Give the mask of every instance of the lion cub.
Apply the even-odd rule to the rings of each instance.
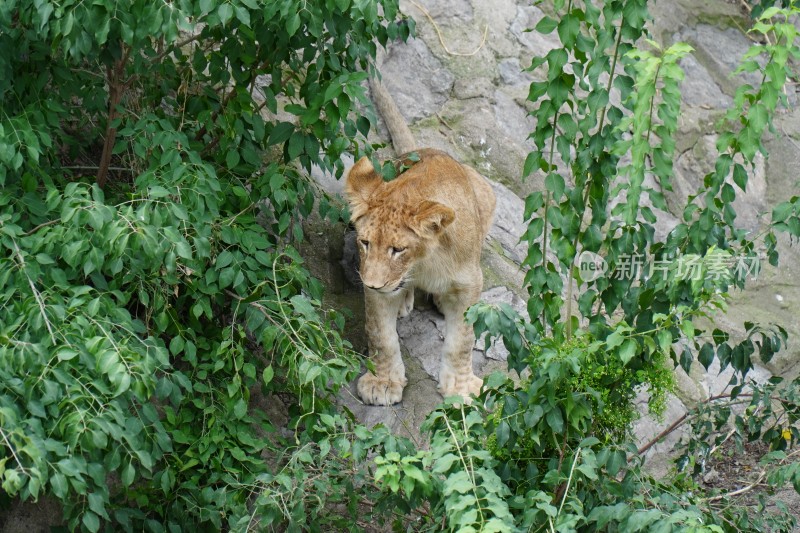
[[[370,356],[376,373],[366,372],[358,381],[358,392],[365,404],[390,405],[400,401],[407,381],[396,328],[396,319],[407,315],[413,307],[414,287],[419,288],[433,295],[435,303],[445,317],[445,339],[439,375],[439,390],[443,396],[477,394],[483,381],[472,373],[473,330],[463,319],[467,308],[478,301],[483,281],[480,258],[483,241],[489,230],[495,207],[495,196],[489,183],[473,169],[456,161],[443,152],[431,149],[419,149],[419,162],[412,162],[407,156],[401,157],[403,166],[411,166],[396,179],[385,183],[366,157],[360,159],[347,173],[345,191],[352,213],[351,218],[356,228],[360,258],[360,273],[365,292],[366,330]]]

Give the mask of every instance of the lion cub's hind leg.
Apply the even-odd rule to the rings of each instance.
[[[403,295],[398,312],[398,317],[403,318],[407,317],[413,309],[414,305],[414,288],[406,288],[402,290],[406,293]]]
[[[434,294],[433,296],[432,294],[432,300],[434,305],[436,309],[439,313],[444,314],[442,307],[441,300],[441,296],[439,295]]]

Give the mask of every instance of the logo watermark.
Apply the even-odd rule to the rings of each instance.
[[[665,276],[672,272],[675,279],[696,281],[705,279],[715,281],[749,278],[756,280],[761,270],[761,257],[756,255],[736,256],[722,250],[712,249],[704,256],[693,254],[686,254],[668,258],[655,259],[642,254],[623,254],[618,256],[612,270],[606,259],[596,253],[585,251],[580,254],[577,261],[580,278],[585,282],[591,282],[601,278],[630,280],[657,275]]]
[[[605,275],[608,270],[608,263],[599,255],[589,251],[583,251],[578,258],[578,265],[581,279],[587,282],[593,281]]]

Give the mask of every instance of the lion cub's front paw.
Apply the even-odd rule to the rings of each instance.
[[[440,378],[439,391],[443,397],[456,396],[462,396],[468,404],[470,401],[470,395],[479,395],[483,383],[482,379],[472,374],[468,376],[457,376],[452,372],[443,372]]]
[[[413,288],[407,288],[404,295],[403,300],[400,305],[398,312],[398,317],[403,318],[407,317],[413,309],[414,305],[414,292]]]
[[[368,372],[359,379],[357,387],[358,393],[361,398],[366,404],[387,406],[397,403],[401,401],[404,388],[408,380],[404,378],[402,382],[379,377]]]

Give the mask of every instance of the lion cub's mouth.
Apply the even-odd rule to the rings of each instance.
[[[377,292],[382,294],[393,295],[399,292],[405,288],[407,284],[407,280],[403,279],[394,286],[390,287],[388,283],[383,287],[376,289],[371,289]]]

